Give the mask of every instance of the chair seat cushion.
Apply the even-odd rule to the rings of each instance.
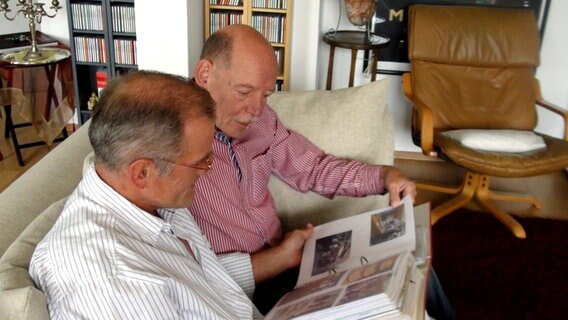
[[[434,138],[434,142],[442,157],[470,171],[482,174],[501,177],[524,177],[538,175],[563,170],[568,166],[568,142],[564,140],[540,134],[546,144],[546,148],[524,152],[501,152],[477,150],[467,147],[458,141],[447,136],[441,133],[437,133]]]
[[[478,150],[502,152],[526,152],[545,148],[546,146],[542,137],[531,131],[513,130],[493,130],[471,129],[462,129],[458,130],[452,130],[443,132],[442,134],[460,142],[466,147]]]

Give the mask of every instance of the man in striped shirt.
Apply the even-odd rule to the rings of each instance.
[[[273,93],[279,69],[273,48],[258,31],[244,25],[230,25],[212,35],[207,41],[202,52],[201,59],[196,65],[194,79],[197,84],[209,91],[216,103],[216,132],[213,144],[214,170],[195,184],[196,199],[189,208],[222,261],[226,254],[233,263],[241,268],[252,269],[255,283],[261,283],[299,265],[301,256],[301,246],[291,247],[283,239],[281,227],[268,186],[270,175],[274,174],[293,188],[303,192],[313,191],[329,198],[339,195],[358,197],[389,192],[391,205],[398,205],[401,195],[416,196],[416,185],[405,177],[400,170],[391,166],[372,165],[340,159],[326,153],[298,133],[288,130],[279,119],[274,110],[267,106],[267,97]],[[311,225],[302,231],[311,232]]]
[[[37,247],[31,260],[30,273],[37,286],[46,294],[50,317],[54,319],[249,319],[263,318],[240,286],[221,265],[187,208],[194,196],[193,188],[196,181],[212,168],[211,146],[214,133],[214,103],[208,93],[194,83],[178,77],[154,72],[138,72],[113,80],[105,90],[94,112],[89,130],[89,137],[94,150],[95,157],[77,188],[71,195],[55,225]]]

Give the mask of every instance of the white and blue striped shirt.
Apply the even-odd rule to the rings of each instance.
[[[160,218],[151,215],[132,204],[100,179],[91,164],[84,178],[69,199],[61,215],[50,232],[38,245],[33,255],[30,267],[30,273],[37,286],[46,293],[51,319],[85,318],[90,319],[240,319],[263,318],[241,288],[222,266],[187,209],[159,210]],[[195,258],[188,251],[180,238],[188,241]],[[250,269],[241,270],[253,274]]]

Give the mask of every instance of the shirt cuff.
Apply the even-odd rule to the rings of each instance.
[[[369,195],[372,194],[378,194],[383,195],[389,192],[383,184],[383,165],[367,165],[362,173],[362,177],[363,177],[362,181],[368,181],[365,187],[367,189],[365,193]]]
[[[221,264],[226,270],[228,273],[243,290],[251,300],[255,289],[254,277],[252,268],[252,264],[250,256],[248,253],[237,253],[222,254],[217,256]]]

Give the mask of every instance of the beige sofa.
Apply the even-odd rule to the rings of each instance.
[[[87,133],[87,126],[83,126],[31,168],[0,195],[0,318],[4,320],[15,319],[49,319],[43,293],[35,287],[28,273],[29,262],[35,246],[49,230],[58,216],[65,202],[65,198],[71,193],[81,179],[83,160],[91,151]],[[330,91],[317,91],[274,94],[269,102],[277,111],[287,126],[301,132],[325,150],[343,157],[360,159],[368,162],[392,164],[393,149],[392,122],[385,101],[388,84],[386,79],[359,87]],[[274,179],[270,183],[280,216],[286,229],[302,225],[309,221],[317,224],[346,215],[366,211],[386,204],[386,198],[378,196],[356,199],[344,197],[328,200],[314,194],[301,195]]]

